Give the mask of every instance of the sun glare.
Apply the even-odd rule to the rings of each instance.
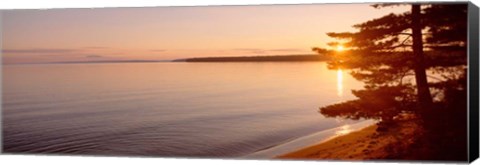
[[[344,135],[349,133],[353,131],[352,130],[350,126],[351,125],[344,125],[340,127],[341,128],[334,133],[337,135]]]
[[[344,51],[345,48],[343,46],[339,45],[340,46],[337,46],[336,50],[340,52],[343,51]]]

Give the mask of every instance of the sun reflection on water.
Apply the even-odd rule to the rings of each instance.
[[[340,128],[339,130],[334,133],[337,135],[344,135],[349,133],[353,131],[352,130],[350,126],[351,125],[345,125],[341,127]]]
[[[340,69],[338,69],[337,72],[337,95],[339,96],[343,96],[343,71]]]

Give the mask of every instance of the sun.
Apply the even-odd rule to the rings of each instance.
[[[345,48],[343,46],[339,45],[338,47],[337,45],[336,51],[340,52],[345,50]]]

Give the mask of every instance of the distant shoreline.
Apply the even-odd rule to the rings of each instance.
[[[243,56],[221,57],[200,57],[180,59],[170,60],[109,60],[87,61],[59,61],[53,62],[31,63],[3,63],[3,65],[20,65],[43,64],[91,64],[114,63],[148,63],[171,62],[316,62],[327,61],[331,59],[331,57],[325,55],[311,54],[299,54],[297,55],[280,55],[258,56]]]
[[[325,55],[311,54],[300,54],[298,55],[280,55],[258,56],[243,56],[221,57],[200,57],[180,59],[170,60],[110,60],[88,61],[59,61],[55,62],[33,63],[3,63],[3,65],[20,65],[43,64],[91,64],[114,63],[148,63],[171,62],[318,62],[327,61],[331,59],[330,57]]]
[[[282,55],[260,56],[245,56],[223,57],[200,57],[194,58],[178,59],[172,61],[174,62],[300,62],[321,61],[326,61],[330,59],[330,57],[323,55],[314,54],[310,54],[308,55]]]

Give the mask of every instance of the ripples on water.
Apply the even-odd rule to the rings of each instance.
[[[320,131],[357,122],[326,119],[316,111],[322,106],[353,98],[349,91],[363,86],[345,73],[327,69],[325,63],[313,62],[311,63],[147,63],[103,64],[27,65],[17,65],[3,66],[3,136],[4,151],[11,153],[52,153],[114,155],[161,156],[229,157],[242,156],[297,138]]]

